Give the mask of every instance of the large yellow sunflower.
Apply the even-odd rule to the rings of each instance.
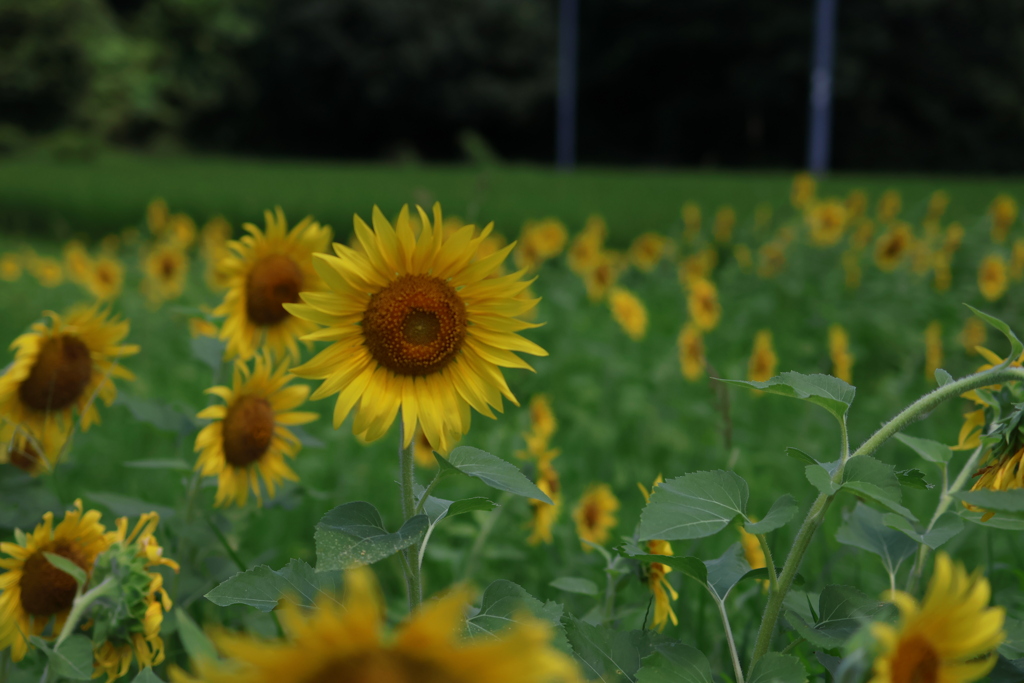
[[[218,476],[218,486],[215,502],[218,506],[231,503],[241,506],[247,502],[249,488],[261,502],[260,482],[261,478],[270,497],[275,496],[275,487],[285,480],[297,480],[297,476],[285,461],[285,456],[294,458],[300,447],[299,440],[287,427],[312,422],[318,415],[294,410],[306,401],[310,389],[303,385],[287,386],[294,377],[289,374],[286,361],[274,368],[269,351],[265,351],[254,359],[251,372],[246,362],[237,359],[234,366],[233,387],[217,386],[206,390],[224,401],[224,405],[212,405],[198,413],[198,418],[214,420],[198,433],[194,450],[201,452],[194,467],[205,476]]]
[[[0,559],[0,568],[5,570],[0,576],[0,651],[10,648],[12,661],[22,661],[28,649],[28,636],[43,634],[51,619],[55,620],[50,633],[56,634],[62,629],[75,596],[77,586],[73,577],[51,565],[43,553],[52,553],[70,560],[90,575],[96,557],[109,547],[111,541],[100,521],[100,512],[93,510],[83,513],[82,500],[75,500],[75,509],[65,512],[64,519],[54,528],[52,512],[44,513],[42,521],[31,534],[17,534],[18,543],[0,543],[0,552],[9,557]]]
[[[473,263],[476,250],[492,231],[493,223],[477,234],[474,226],[465,226],[445,240],[440,205],[434,204],[433,227],[423,209],[419,209],[423,228],[418,240],[412,233],[407,206],[403,208],[393,228],[378,208],[373,208],[373,231],[357,216],[354,229],[364,253],[336,243],[336,256],[319,255],[313,263],[331,291],[301,294],[304,304],[285,305],[297,317],[326,327],[303,337],[309,341],[332,341],[332,345],[292,372],[302,377],[325,380],[311,398],[339,394],[333,414],[336,428],[359,403],[352,432],[370,442],[384,435],[402,408],[404,446],[408,446],[420,423],[428,441],[444,452],[470,428],[471,408],[493,419],[492,408],[502,411],[502,394],[518,406],[501,373],[501,367],[530,368],[515,352],[544,356],[547,352],[517,332],[538,326],[518,319],[539,301],[522,295],[531,281],[522,281],[523,271],[500,277],[491,277],[515,244]]]
[[[326,250],[332,239],[332,230],[307,217],[290,230],[281,207],[274,212],[265,211],[266,231],[250,223],[242,225],[248,235],[227,243],[230,253],[217,263],[216,270],[228,288],[224,300],[213,312],[215,316],[226,317],[219,337],[227,342],[226,356],[250,359],[264,343],[277,355],[287,352],[295,359],[299,359],[298,337],[317,328],[316,324],[289,313],[284,304],[299,302],[299,292],[321,292],[323,286],[313,264],[313,256]]]
[[[194,660],[195,678],[173,669],[170,678],[175,683],[318,683],[324,681],[343,681],[350,683],[553,683],[581,681],[575,662],[552,646],[553,631],[547,623],[534,618],[524,618],[493,637],[463,639],[464,619],[470,592],[464,587],[455,587],[442,597],[423,604],[390,634],[384,633],[384,611],[372,571],[364,567],[346,571],[343,604],[323,600],[309,613],[286,601],[279,613],[286,639],[271,642],[246,635],[216,633],[213,638],[220,651],[232,661]]]
[[[968,575],[963,566],[955,563],[944,553],[937,553],[933,575],[922,604],[910,595],[901,591],[889,592],[886,597],[899,608],[900,622],[895,626],[885,623],[874,623],[870,629],[882,649],[874,663],[874,675],[869,683],[970,683],[988,674],[996,662],[997,656],[994,651],[1006,637],[1003,629],[1005,610],[1001,607],[989,607],[991,592],[990,583],[979,574]]]
[[[33,434],[43,434],[52,420],[63,430],[71,428],[74,411],[79,413],[83,432],[100,419],[93,398],[98,398],[109,406],[116,396],[115,378],[133,380],[133,374],[117,363],[119,359],[137,353],[139,346],[120,344],[130,331],[129,322],[110,317],[108,312],[95,307],[74,307],[63,317],[53,312],[45,312],[50,321],[32,324],[31,330],[16,338],[10,347],[16,350],[14,361],[0,378],[0,415],[12,422],[22,425]]]

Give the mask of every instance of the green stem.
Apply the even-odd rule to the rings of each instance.
[[[439,470],[424,491],[415,508],[415,514],[420,514],[423,510],[423,508],[427,499],[441,479],[440,470]]]
[[[802,637],[798,637],[786,646],[781,652],[783,654],[787,654],[806,640]]]
[[[766,534],[758,534],[756,535],[765,558],[766,567],[768,571],[769,588],[770,594],[776,592],[778,589],[777,573],[772,554],[768,544]]]
[[[718,608],[721,617],[725,632],[736,681],[736,683],[744,683],[744,677],[732,631],[725,606],[724,602],[712,593],[712,598]]]
[[[79,595],[75,598],[66,621],[54,645],[54,650],[58,649],[63,642],[73,633],[84,612],[92,602],[105,595],[117,584],[113,576],[107,576],[101,583],[83,594]]]
[[[207,523],[225,550],[229,557],[240,571],[245,572],[248,568],[234,549],[230,545],[223,533],[209,517],[206,518]]]
[[[414,516],[416,507],[414,491],[414,465],[411,447],[406,448],[404,444],[404,414],[399,418],[399,457],[401,478],[400,490],[403,518],[403,524]],[[422,587],[418,559],[413,554],[415,550],[406,549],[402,551],[404,559],[409,606],[411,613],[422,601]]]
[[[467,580],[471,579],[475,571],[478,558],[482,550],[484,545],[497,522],[511,495],[506,492],[501,494],[497,502],[499,506],[489,514],[481,527],[467,556],[464,569],[463,580]]]
[[[611,571],[606,568],[606,586],[604,604],[604,623],[609,623],[612,619],[614,612],[614,607],[616,594],[615,587],[616,582]]]

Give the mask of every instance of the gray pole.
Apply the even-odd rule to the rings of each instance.
[[[556,164],[563,169],[572,169],[576,163],[576,123],[579,19],[579,0],[559,0],[558,31],[558,78],[556,124]]]
[[[826,172],[830,167],[831,144],[832,88],[836,34],[837,0],[815,0],[815,13],[813,58],[810,89],[808,143],[807,154],[807,167],[812,173],[819,174]]]

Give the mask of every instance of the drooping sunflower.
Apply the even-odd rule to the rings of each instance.
[[[518,406],[501,373],[503,367],[532,369],[515,352],[544,356],[548,353],[517,332],[538,326],[518,318],[534,307],[538,300],[521,296],[531,281],[522,281],[523,271],[496,278],[489,277],[514,247],[514,243],[485,259],[472,263],[477,247],[492,231],[493,223],[478,234],[473,226],[464,226],[449,239],[443,237],[440,205],[435,204],[433,226],[420,208],[423,229],[418,239],[412,235],[407,206],[403,208],[393,228],[377,207],[373,212],[374,231],[356,216],[354,228],[366,254],[335,244],[336,256],[319,255],[313,263],[331,290],[325,293],[302,293],[303,304],[286,305],[296,317],[327,326],[303,338],[312,341],[330,341],[332,345],[292,372],[302,377],[325,380],[311,398],[339,394],[333,414],[336,428],[359,403],[352,430],[370,442],[384,435],[401,407],[404,441],[407,447],[420,423],[429,441],[444,452],[470,428],[471,408],[493,419],[492,408],[502,411],[502,395]]]
[[[33,476],[51,471],[57,463],[69,435],[66,429],[62,429],[55,421],[49,421],[41,434],[34,434],[22,425],[0,420],[0,463],[7,463]]]
[[[687,380],[693,382],[698,380],[704,375],[706,361],[703,337],[699,328],[691,322],[687,322],[680,332],[678,339],[678,347],[681,372]]]
[[[634,341],[642,340],[646,334],[648,323],[648,315],[646,307],[640,299],[633,293],[621,287],[613,287],[610,292],[608,301],[612,316],[627,335]]]
[[[290,230],[282,209],[278,207],[275,212],[265,211],[265,232],[249,222],[242,226],[248,234],[228,243],[231,254],[219,261],[216,268],[228,286],[222,303],[214,311],[215,316],[226,317],[219,336],[227,342],[226,356],[249,360],[264,343],[277,355],[287,352],[295,359],[299,358],[297,338],[317,328],[315,323],[289,313],[283,305],[298,302],[300,292],[307,292],[315,299],[324,288],[314,266],[314,255],[324,252],[331,243],[332,229],[306,217]]]
[[[755,335],[752,352],[748,364],[748,380],[762,382],[771,379],[775,374],[778,363],[778,359],[774,349],[771,330],[761,329]]]
[[[130,534],[127,517],[116,520],[116,530],[106,535],[111,547],[97,559],[94,580],[99,581],[115,567],[119,573],[122,586],[131,585],[131,592],[125,591],[126,613],[118,612],[113,613],[100,607],[91,615],[95,619],[91,629],[103,628],[107,638],[94,647],[94,678],[105,674],[109,683],[127,674],[133,661],[137,660],[140,668],[157,666],[165,659],[165,648],[160,632],[164,614],[172,608],[172,601],[164,588],[162,575],[147,570],[157,566],[166,566],[176,572],[180,569],[178,563],[163,556],[163,549],[154,537],[160,518],[156,512],[142,514]]]
[[[989,301],[996,301],[1004,295],[1009,285],[1004,258],[998,255],[989,255],[981,263],[978,274],[978,287],[984,298]]]
[[[106,301],[117,298],[121,292],[124,280],[124,267],[117,259],[111,256],[103,255],[95,260],[85,278],[84,284],[88,290],[97,300]]]
[[[308,399],[309,387],[302,385],[288,386],[293,378],[285,361],[274,367],[269,351],[265,350],[253,360],[253,368],[240,359],[235,361],[232,387],[216,386],[205,391],[225,401],[223,405],[212,405],[199,412],[198,418],[214,420],[200,431],[195,440],[195,450],[200,453],[195,466],[203,476],[217,476],[219,481],[214,505],[245,505],[250,489],[262,504],[261,479],[271,499],[275,494],[275,487],[285,480],[298,480],[297,476],[285,461],[285,457],[294,458],[300,448],[300,441],[287,427],[309,423],[317,418],[317,413],[294,411]]]
[[[701,278],[690,281],[690,289],[687,299],[687,306],[691,319],[698,329],[704,332],[711,331],[717,326],[721,316],[721,306],[719,302],[717,288],[711,281]]]
[[[53,420],[61,430],[70,429],[75,411],[79,414],[83,432],[100,419],[93,398],[98,398],[110,406],[116,395],[115,378],[134,380],[134,375],[118,363],[119,359],[138,353],[139,347],[133,344],[121,344],[130,331],[129,321],[122,321],[96,306],[88,307],[79,306],[72,309],[63,317],[51,311],[44,313],[51,320],[34,323],[29,331],[17,337],[11,345],[15,352],[15,359],[0,378],[0,415],[12,422],[22,425],[33,434],[43,434]]]
[[[573,510],[573,518],[575,522],[577,532],[582,541],[587,541],[597,544],[603,544],[609,538],[611,529],[615,527],[617,523],[616,512],[621,505],[607,483],[591,484]],[[581,543],[584,550],[588,552],[593,549],[586,543]]]
[[[17,543],[0,543],[0,552],[8,557],[0,559],[0,569],[6,570],[0,575],[0,651],[10,648],[12,661],[18,662],[23,659],[29,648],[28,635],[42,635],[53,620],[52,634],[59,633],[67,617],[76,593],[77,584],[74,578],[50,564],[43,553],[53,553],[73,562],[90,577],[96,557],[111,545],[106,529],[100,522],[100,512],[93,510],[84,512],[81,500],[76,500],[73,510],[66,511],[63,520],[54,528],[52,512],[44,513],[42,522],[28,535],[19,532]]]
[[[934,572],[922,603],[903,591],[889,591],[885,597],[896,605],[900,613],[899,624],[873,623],[870,630],[881,650],[874,662],[874,675],[868,683],[970,683],[988,674],[996,664],[997,656],[994,651],[1004,640],[1005,610],[1001,607],[989,607],[991,588],[988,580],[978,573],[969,575],[961,564],[953,562],[944,552],[936,554]]]
[[[143,269],[145,276],[142,285],[143,292],[152,306],[158,306],[167,301],[176,299],[183,294],[187,281],[189,266],[189,259],[186,253],[174,243],[164,243],[153,248],[146,256]]]
[[[671,573],[672,568],[664,563],[652,562],[648,567],[646,580],[654,598],[654,613],[651,626],[659,632],[663,631],[669,620],[675,625],[678,625],[678,619],[670,602],[678,599],[678,594],[667,578],[667,574]],[[670,543],[664,540],[648,540],[646,544],[647,553],[654,555],[673,556],[673,550]],[[644,497],[646,503],[650,503],[650,495],[656,486],[664,481],[660,473],[652,485],[650,492],[639,482],[638,487]]]
[[[322,599],[312,611],[304,612],[287,600],[279,612],[286,638],[270,642],[241,634],[216,633],[213,640],[230,661],[193,660],[194,678],[176,669],[171,672],[172,683],[315,683],[321,681],[343,681],[356,683],[574,683],[582,679],[572,658],[552,647],[553,630],[547,623],[534,618],[522,618],[493,637],[464,639],[464,616],[470,594],[466,587],[456,587],[439,598],[424,603],[391,633],[384,633],[384,610],[379,598],[379,588],[370,569],[363,567],[346,571],[344,597],[340,604]]]

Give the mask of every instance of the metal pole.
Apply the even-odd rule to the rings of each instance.
[[[556,164],[563,169],[572,169],[576,162],[576,120],[579,22],[579,0],[559,0],[558,33],[558,81],[556,123]]]
[[[831,145],[832,87],[836,34],[836,20],[838,0],[815,0],[815,13],[813,59],[810,90],[808,144],[807,153],[807,167],[812,173],[819,174],[826,172],[830,167]]]

